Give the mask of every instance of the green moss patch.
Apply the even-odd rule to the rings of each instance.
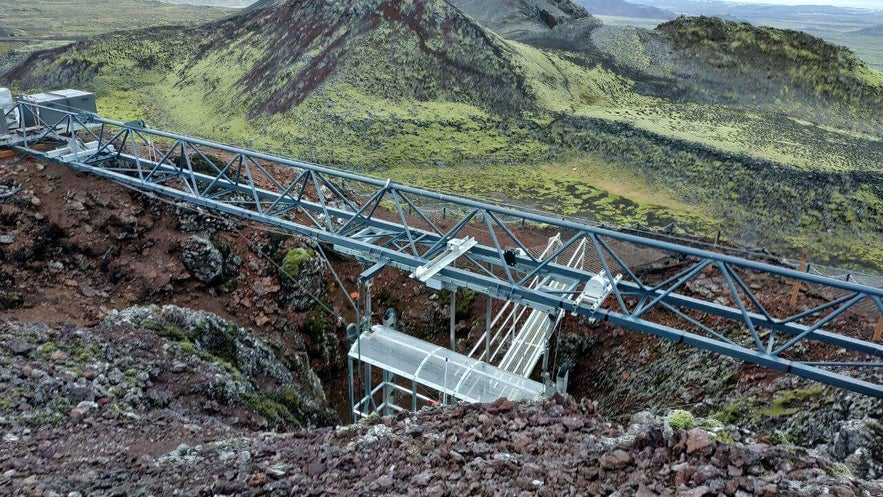
[[[241,401],[247,407],[263,417],[270,423],[278,427],[297,428],[302,426],[300,419],[302,403],[299,394],[291,388],[285,388],[280,390],[243,395]]]
[[[288,278],[296,278],[300,272],[302,265],[307,261],[315,256],[315,254],[312,250],[300,247],[289,249],[285,256],[280,267],[283,279]]]

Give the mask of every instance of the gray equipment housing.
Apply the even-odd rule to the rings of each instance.
[[[74,89],[66,89],[51,92],[29,95],[22,97],[24,101],[41,106],[41,108],[24,107],[23,118],[25,128],[42,125],[53,126],[74,111],[97,113],[95,94]]]

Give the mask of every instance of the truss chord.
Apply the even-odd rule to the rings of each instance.
[[[879,367],[883,367],[883,363],[855,362],[802,362],[800,363],[807,366],[820,367],[865,367],[874,368]]]

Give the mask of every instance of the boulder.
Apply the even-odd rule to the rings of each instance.
[[[209,240],[205,238],[197,236],[192,236],[184,244],[182,257],[184,265],[194,278],[204,283],[212,283],[221,278],[224,268],[224,257],[218,248]]]
[[[289,249],[280,265],[279,277],[283,291],[277,293],[283,301],[294,310],[300,312],[308,310],[314,305],[314,296],[323,293],[325,285],[325,271],[321,260],[312,249],[301,247]]]

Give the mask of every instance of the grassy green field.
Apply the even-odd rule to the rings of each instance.
[[[162,26],[179,26],[182,34],[194,26],[234,14],[238,9],[169,4],[151,0],[30,0],[0,2],[0,72],[13,68],[34,51],[56,48],[88,37],[116,31],[146,29]]]
[[[129,30],[171,25],[187,26],[231,15],[235,10],[216,7],[202,7],[187,5],[175,5],[147,0],[29,0],[0,2],[0,28],[12,29],[21,38],[56,38],[73,39],[120,30]]]

